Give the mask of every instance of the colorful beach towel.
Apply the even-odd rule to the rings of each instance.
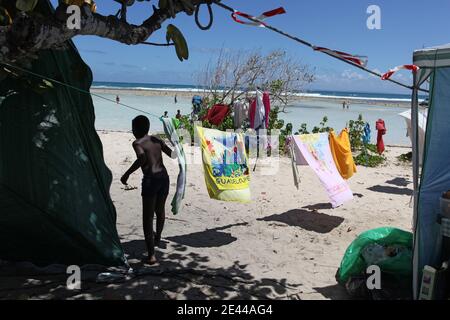
[[[329,137],[330,146],[331,152],[337,168],[342,177],[347,180],[351,178],[356,172],[356,165],[355,165],[351,149],[349,134],[348,129],[343,129],[338,137],[334,132],[330,132]]]
[[[244,135],[236,133],[219,131],[200,127],[196,127],[199,137],[201,146],[206,186],[210,197],[217,200],[243,202],[243,203],[250,202],[250,187],[249,183],[250,179],[247,155],[245,149],[245,142]]]
[[[380,155],[385,151],[385,146],[383,138],[383,135],[385,135],[387,131],[386,126],[384,120],[380,119],[376,122],[376,130],[378,131],[377,138],[377,150]]]
[[[171,203],[172,208],[172,212],[174,215],[178,214],[181,208],[182,201],[185,195],[186,181],[186,175],[187,171],[186,158],[183,147],[181,143],[178,135],[176,129],[179,125],[179,119],[160,118],[163,123],[165,133],[167,137],[170,141],[176,152],[180,170],[178,175],[177,182],[177,187],[176,192]]]
[[[328,133],[320,133],[316,134],[311,134],[294,136],[295,145],[299,150],[309,165],[314,171],[316,173],[327,192],[333,208],[337,207],[348,201],[353,199],[353,195],[346,181],[342,178],[337,169],[332,156],[328,137]]]

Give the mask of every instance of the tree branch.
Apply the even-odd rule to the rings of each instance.
[[[146,41],[154,32],[161,28],[161,24],[168,19],[181,12],[192,13],[186,6],[186,0],[172,1],[174,7],[162,9],[154,7],[154,13],[140,25],[134,25],[114,16],[105,16],[92,12],[86,3],[81,8],[81,14],[80,29],[67,29],[67,20],[69,16],[66,12],[67,6],[62,3],[51,17],[45,17],[19,12],[14,16],[12,25],[0,27],[0,61],[7,62],[14,62],[32,57],[40,50],[55,48],[62,46],[67,41],[78,35],[91,35],[109,39],[129,45],[136,45]],[[208,0],[188,0],[193,7],[208,2]]]

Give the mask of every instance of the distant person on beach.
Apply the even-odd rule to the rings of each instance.
[[[346,103],[344,100],[342,105],[343,109],[347,108],[346,107]]]
[[[175,95],[174,100],[175,104],[177,104],[178,100],[177,99],[177,95]]]
[[[176,119],[181,119],[182,115],[181,116],[181,111],[179,110],[177,110]]]
[[[120,98],[118,94],[116,97],[116,103],[119,104],[120,102]]]
[[[130,175],[141,168],[143,173],[142,186],[143,225],[145,240],[148,252],[148,260],[147,262],[150,266],[158,262],[155,256],[155,246],[159,245],[165,221],[165,204],[169,191],[169,176],[163,163],[162,152],[172,158],[176,157],[176,153],[171,150],[160,138],[148,134],[150,127],[150,120],[146,117],[141,115],[133,119],[132,124],[132,132],[136,139],[131,145],[136,153],[137,159],[125,173],[121,178],[121,182],[126,186]],[[156,215],[156,234],[153,230],[153,219],[155,213]]]
[[[347,109],[349,109],[350,104],[348,103],[350,102],[346,102]]]
[[[164,118],[168,118],[168,111],[165,111],[162,117]]]

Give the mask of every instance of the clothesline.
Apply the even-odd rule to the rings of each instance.
[[[58,84],[77,91],[83,93],[100,98],[101,99],[117,104],[136,111],[141,112],[150,116],[160,119],[160,116],[151,113],[143,110],[108,98],[98,94],[93,93],[71,85],[55,79],[34,72],[9,63],[1,62],[2,65],[34,76],[53,83]]]
[[[309,42],[287,33],[281,30],[270,25],[266,22],[264,22],[257,18],[249,15],[245,15],[245,19],[246,18],[251,21],[259,24],[268,29],[281,35],[313,49],[317,51],[316,46]],[[375,71],[371,70],[366,67],[362,65],[357,64],[333,54],[327,51],[318,50],[327,55],[335,58],[353,66],[380,78],[382,78],[383,75]],[[234,14],[238,11],[220,2],[214,1],[214,4]],[[413,86],[408,85],[392,79],[386,79],[386,80],[403,87],[408,89],[413,90]],[[429,90],[419,88],[418,90],[422,92],[429,93]]]

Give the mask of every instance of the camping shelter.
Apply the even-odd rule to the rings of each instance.
[[[448,142],[450,134],[450,44],[444,46],[422,49],[414,52],[413,63],[420,68],[414,76],[414,86],[412,102],[413,160],[414,194],[414,275],[413,281],[414,295],[417,299],[419,293],[422,270],[425,265],[440,266],[441,262],[441,233],[438,219],[440,212],[440,197],[442,193],[450,189],[450,148]],[[430,85],[429,107],[422,165],[422,169],[420,173],[419,142],[419,117],[418,88],[429,79]]]
[[[0,82],[0,260],[27,261],[40,265],[61,264],[98,264],[108,266],[124,265],[125,259],[116,228],[116,212],[109,194],[112,176],[104,162],[101,142],[94,128],[94,109],[91,96],[72,87],[88,92],[92,82],[92,72],[81,58],[72,42],[67,42],[62,49],[41,51],[29,70],[72,86],[45,83],[40,77],[27,73],[16,77],[10,76]],[[38,1],[35,11],[43,15],[49,14],[53,8],[49,1]]]

